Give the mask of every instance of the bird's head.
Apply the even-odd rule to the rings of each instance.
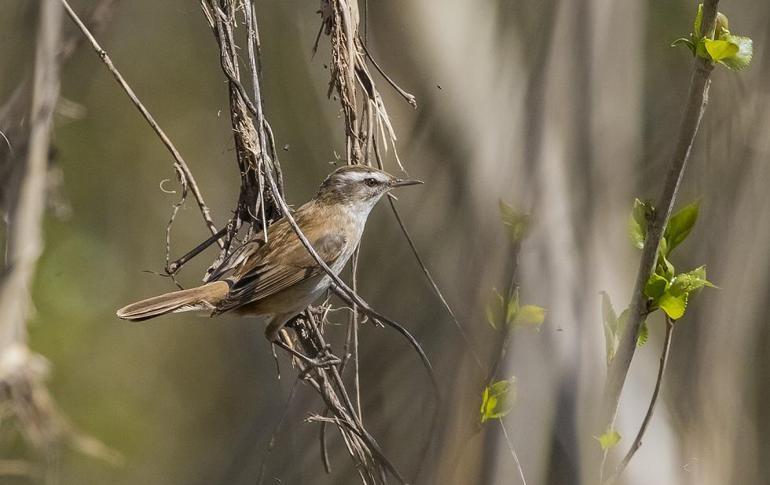
[[[404,186],[422,184],[420,180],[404,179],[399,179],[383,171],[365,165],[352,165],[338,168],[325,179],[320,188],[316,199],[328,203],[353,205],[361,208],[371,209],[381,197],[394,188]]]

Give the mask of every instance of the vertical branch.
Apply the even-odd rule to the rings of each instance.
[[[361,403],[360,380],[359,340],[359,313],[357,305],[354,303],[352,306],[349,324],[351,329],[352,345],[352,352],[354,375],[354,390],[356,402],[356,411],[359,418],[363,421],[363,417]],[[351,287],[354,293],[358,293],[357,274],[360,249],[357,247],[351,259]]]
[[[59,95],[59,66],[57,59],[60,40],[62,8],[56,0],[44,0],[41,5],[29,117],[31,121],[27,154],[17,195],[10,208],[7,232],[7,261],[0,289],[0,353],[15,345],[26,345],[26,320],[30,298],[29,293],[35,271],[37,261],[43,247],[42,224],[45,203],[47,166],[54,108]]]
[[[653,272],[657,262],[658,250],[666,225],[676,199],[678,191],[707,102],[711,73],[714,67],[711,61],[696,56],[686,104],[669,170],[652,219],[649,223],[643,251],[634,287],[628,323],[620,341],[618,349],[610,364],[605,385],[600,427],[600,432],[614,426],[621,394],[636,347],[636,343],[646,311],[646,299],[643,288]],[[714,31],[718,0],[705,0],[703,10],[702,30],[707,34]]]
[[[612,476],[606,480],[605,484],[610,485],[615,482],[625,469],[642,444],[642,440],[653,415],[662,385],[663,377],[664,376],[670,351],[674,322],[668,317],[666,317],[666,330],[663,345],[659,362],[659,366],[654,389],[647,411],[639,430],[629,450],[621,462],[620,462]]]
[[[62,6],[58,0],[42,0],[40,4],[33,76],[28,108],[23,117],[30,121],[26,140],[21,139],[23,129],[17,130],[19,144],[24,148],[6,160],[18,175],[18,186],[7,195],[6,260],[0,275],[0,405],[17,422],[18,428],[31,446],[41,453],[46,460],[45,483],[55,483],[58,472],[57,467],[58,445],[65,440],[81,452],[113,462],[121,461],[117,455],[95,439],[78,434],[59,412],[45,384],[49,366],[44,357],[31,351],[27,342],[27,322],[31,308],[31,289],[39,257],[43,249],[43,223],[46,201],[49,158],[54,111],[59,95],[61,66],[74,49],[72,38],[63,38],[61,34]],[[24,95],[13,99],[4,115],[11,116],[20,105],[16,105]],[[102,4],[95,8],[94,12],[104,13]]]

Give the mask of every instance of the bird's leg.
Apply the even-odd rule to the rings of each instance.
[[[319,352],[315,358],[312,358],[296,350],[290,345],[279,339],[272,342],[279,347],[285,350],[294,356],[312,367],[319,368],[324,368],[341,364],[341,359],[330,352],[329,346],[327,346]]]
[[[292,344],[284,327],[291,318],[284,315],[276,315],[267,327],[265,333],[266,338],[273,344],[285,350],[301,361],[314,368],[322,368],[340,364],[341,360],[330,352],[330,346],[326,345],[317,353],[316,357],[310,357],[296,350]]]

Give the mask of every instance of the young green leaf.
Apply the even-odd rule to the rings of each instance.
[[[693,228],[699,213],[699,200],[689,204],[674,214],[669,220],[664,233],[664,237],[667,242],[666,249],[663,253],[667,256],[682,242],[687,238]]]
[[[618,432],[613,429],[609,429],[600,436],[594,438],[598,440],[602,450],[607,450],[611,448],[617,444],[620,440],[621,436]]]
[[[715,286],[706,279],[706,269],[704,265],[689,272],[679,274],[672,280],[670,289],[671,293],[675,295],[688,294],[704,287],[709,287],[714,288]]]
[[[506,226],[510,240],[515,243],[523,239],[527,234],[531,222],[531,218],[528,214],[520,213],[511,206],[502,201],[499,201],[499,207],[503,224]]]
[[[639,249],[643,248],[646,236],[648,223],[652,216],[653,210],[652,205],[648,202],[635,199],[634,201],[632,213],[629,223],[629,234],[635,247]]]
[[[704,43],[706,50],[713,61],[720,61],[734,57],[738,53],[739,49],[738,45],[726,40],[717,40],[705,39]]]
[[[546,312],[544,308],[534,305],[525,305],[520,308],[512,322],[512,326],[533,327],[539,331],[541,325],[544,321]]]
[[[514,376],[509,379],[497,381],[486,387],[482,394],[482,402],[480,411],[482,424],[491,419],[496,419],[501,418],[508,414],[513,407],[517,397],[516,380]]]
[[[703,13],[703,5],[702,3],[698,5],[698,9],[694,21],[693,30],[693,34],[697,40],[706,34],[701,32],[701,28]]]
[[[682,37],[677,39],[672,42],[671,47],[675,47],[682,46],[687,47],[691,52],[694,56],[696,51],[694,42],[688,38]]]
[[[668,291],[659,299],[658,306],[673,320],[678,320],[683,316],[686,310],[688,299],[688,293],[684,293],[679,295],[673,295]]]
[[[664,277],[656,273],[654,273],[650,278],[646,284],[644,292],[647,297],[653,300],[653,304],[657,304],[658,299],[663,295],[667,288],[669,283]]]
[[[619,343],[616,335],[617,323],[617,317],[608,295],[606,292],[601,292],[602,300],[602,308],[603,326],[605,339],[606,359],[608,364],[613,358]]]
[[[519,298],[519,292],[517,287],[506,306],[506,317],[505,321],[507,326],[509,327],[513,325],[520,311]]]
[[[751,63],[753,55],[753,42],[751,38],[731,35],[727,34],[726,40],[737,46],[738,50],[733,56],[720,60],[721,63],[732,70],[739,71],[747,68]]]
[[[503,319],[505,315],[504,310],[505,305],[503,296],[494,288],[485,308],[485,314],[487,322],[494,330],[501,330],[501,325],[504,321]]]
[[[616,316],[616,314],[609,297],[606,292],[601,292],[602,300],[602,308],[603,326],[605,338],[606,359],[609,364],[617,351],[622,333],[625,328],[628,316],[628,309],[621,312],[620,316]]]
[[[643,347],[647,343],[649,336],[649,329],[646,321],[642,323],[640,329],[639,334],[637,338],[637,347]]]
[[[729,21],[727,17],[721,12],[717,12],[715,23],[715,38],[721,38],[725,35],[729,35]]]

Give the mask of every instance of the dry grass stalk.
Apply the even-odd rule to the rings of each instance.
[[[397,138],[385,106],[367,64],[367,58],[371,59],[359,34],[359,13],[356,1],[342,0],[322,0],[320,12],[322,19],[321,32],[325,32],[330,38],[332,56],[330,81],[328,95],[336,91],[339,97],[345,121],[347,161],[350,164],[371,164],[373,158],[381,168],[383,164],[381,148],[386,151],[391,148],[400,169],[405,170],[398,156],[395,143]],[[416,99],[394,84],[374,62],[375,66],[393,86],[412,106],[416,108]],[[362,98],[359,102],[358,87],[362,89]]]
[[[18,89],[3,109],[0,125],[9,127],[9,154],[2,157],[3,165],[12,175],[13,185],[5,185],[4,208],[7,213],[6,236],[6,259],[0,279],[0,416],[3,422],[13,423],[29,444],[40,453],[47,464],[45,475],[46,482],[51,483],[57,479],[56,461],[59,445],[66,443],[83,452],[117,462],[119,457],[96,440],[78,434],[59,412],[45,384],[49,367],[46,359],[28,349],[26,323],[32,311],[30,290],[43,246],[42,222],[48,193],[49,155],[54,113],[59,96],[59,75],[62,64],[71,54],[78,43],[70,37],[62,37],[61,30],[63,8],[59,0],[45,0],[41,3],[32,84],[26,83]],[[17,462],[6,462],[8,473],[17,474],[24,469],[35,475],[35,467],[19,467]],[[99,4],[94,11],[103,19],[104,11]],[[23,119],[29,120],[27,124],[19,123]],[[20,112],[25,114],[20,117],[14,117]]]

